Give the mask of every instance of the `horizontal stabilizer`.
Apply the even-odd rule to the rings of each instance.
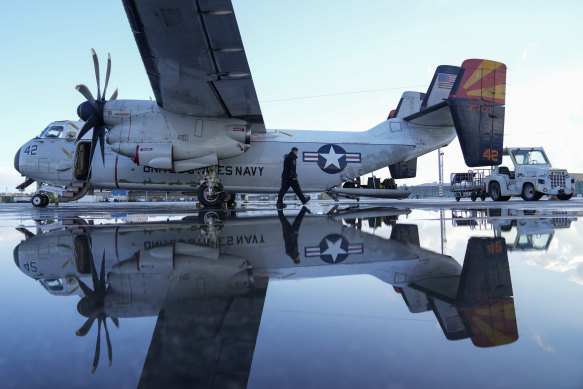
[[[478,59],[471,59],[463,62],[462,66],[448,99],[451,114],[460,143],[466,165],[470,167],[499,165],[502,160],[502,154],[504,130],[506,74],[506,66],[500,62]]]
[[[416,113],[408,116],[402,119],[412,124],[418,126],[438,127],[445,126],[453,126],[454,124],[447,101],[444,101],[440,103]]]

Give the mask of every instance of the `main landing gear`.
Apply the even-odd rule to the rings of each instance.
[[[209,166],[204,178],[197,192],[197,196],[199,201],[203,207],[219,207],[223,202],[227,202],[227,206],[233,206],[235,203],[235,194],[226,192],[218,177],[217,170],[217,166]]]

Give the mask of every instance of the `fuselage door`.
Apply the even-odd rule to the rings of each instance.
[[[91,142],[79,142],[77,145],[75,154],[74,171],[73,175],[74,179],[81,181],[89,180],[90,176],[90,160]]]

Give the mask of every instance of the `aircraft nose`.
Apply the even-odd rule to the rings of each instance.
[[[19,166],[19,160],[20,156],[21,148],[19,148],[15,156],[14,161],[14,166],[16,170],[20,173]]]
[[[16,246],[13,251],[13,255],[14,261],[18,269],[19,267],[20,269],[19,258],[19,246]]]

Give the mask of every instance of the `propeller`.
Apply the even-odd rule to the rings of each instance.
[[[77,142],[88,132],[93,129],[91,145],[90,159],[90,163],[92,163],[94,152],[99,141],[103,165],[104,163],[104,141],[106,129],[106,125],[104,121],[104,107],[106,103],[105,96],[110,76],[111,68],[111,58],[108,52],[108,57],[105,82],[102,96],[100,86],[99,62],[95,49],[91,49],[95,72],[97,85],[97,98],[95,99],[87,86],[82,84],[76,86],[76,90],[80,92],[87,100],[79,105],[77,109],[77,114],[85,123],[81,129],[77,137]],[[117,88],[110,98],[110,100],[116,100],[118,92]]]
[[[104,303],[107,289],[105,279],[105,266],[104,261],[105,253],[104,251],[101,263],[100,273],[98,277],[93,258],[90,258],[91,271],[93,286],[93,290],[77,277],[77,281],[85,296],[79,302],[77,306],[78,312],[88,318],[76,333],[77,336],[86,336],[97,318],[98,324],[98,331],[94,358],[92,368],[92,373],[94,373],[98,365],[100,355],[101,333],[101,328],[102,322],[105,331],[109,362],[109,366],[111,366],[112,360],[112,348],[109,333],[106,322],[107,316]],[[119,323],[118,319],[114,317],[110,317],[115,326],[119,329]]]

